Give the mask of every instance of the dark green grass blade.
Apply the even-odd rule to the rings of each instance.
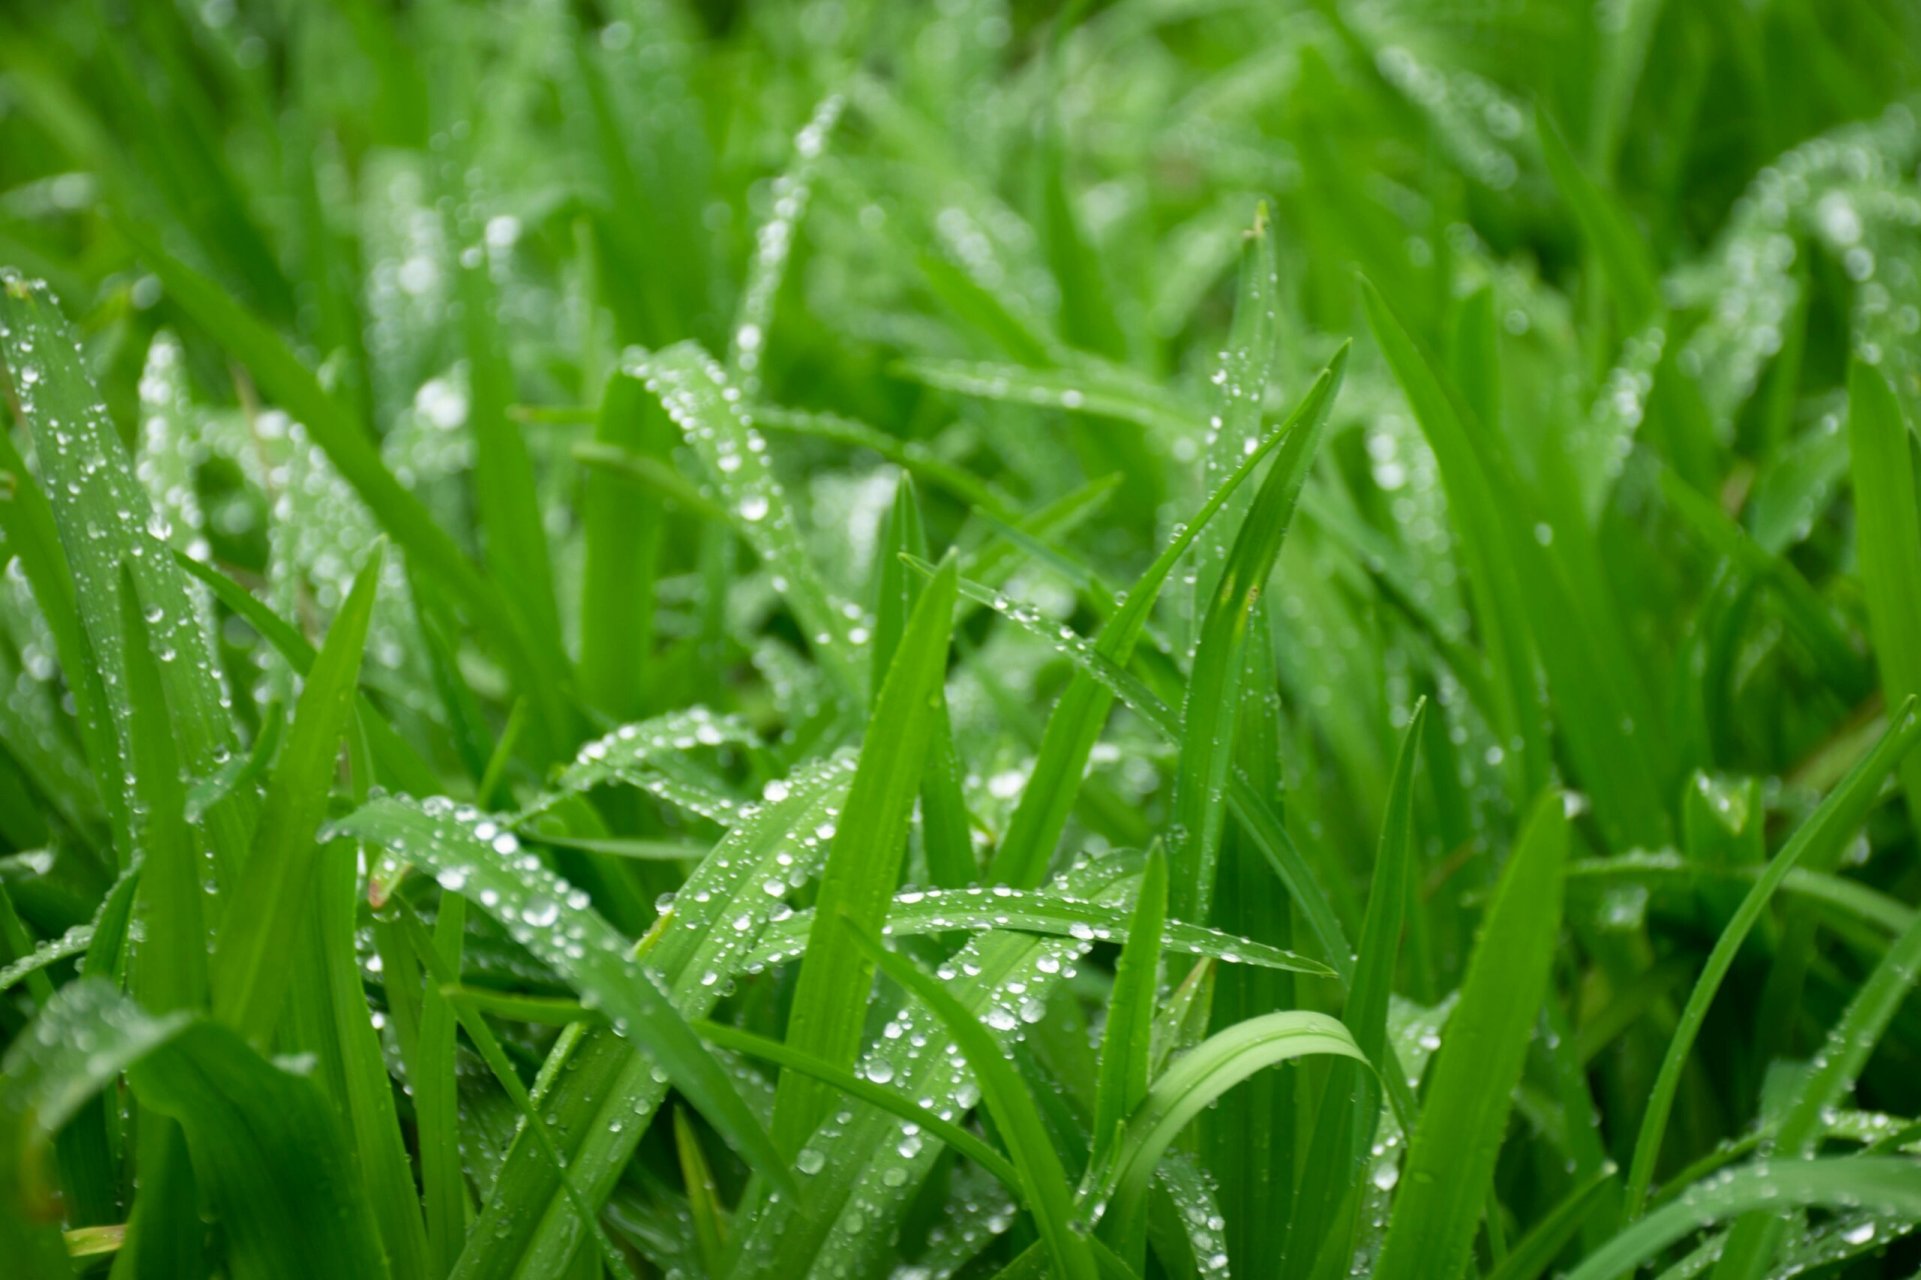
[[[1648,1097],[1627,1178],[1625,1210],[1630,1219],[1639,1216],[1645,1204],[1684,1067],[1712,1003],[1741,946],[1782,882],[1798,862],[1832,849],[1851,835],[1872,805],[1884,777],[1904,759],[1921,735],[1921,719],[1912,696],[1892,716],[1887,730],[1871,752],[1857,764],[1776,855],[1719,936],[1682,1013]]]
[[[211,969],[215,1014],[255,1043],[269,1042],[292,974],[283,951],[311,903],[318,858],[324,853],[314,834],[324,815],[344,733],[349,722],[383,557],[377,545],[335,620],[305,682],[291,727],[270,781],[249,860],[241,874],[213,950]]]
[[[1412,811],[1416,765],[1427,703],[1417,703],[1402,738],[1382,820],[1369,899],[1357,953],[1359,957],[1342,1018],[1367,1062],[1379,1064],[1407,1094],[1398,1066],[1386,1062],[1388,1009],[1412,881],[1413,855]],[[1291,1212],[1287,1259],[1298,1275],[1308,1275],[1317,1258],[1350,1245],[1340,1206],[1359,1181],[1378,1125],[1383,1098],[1381,1077],[1336,1067],[1328,1076],[1314,1112],[1314,1129]],[[1398,1109],[1412,1119],[1411,1097]]]
[[[1075,792],[1112,704],[1113,693],[1092,676],[1078,671],[1052,711],[1028,784],[988,872],[988,880],[1026,888],[1040,882],[1072,808]],[[1121,667],[1129,662],[1165,583],[1178,561],[1270,452],[1327,409],[1338,386],[1346,348],[1320,376],[1285,424],[1258,444],[1219,485],[1128,592],[1127,599],[1103,628],[1098,641],[1103,656]]]
[[[1850,369],[1848,430],[1855,501],[1856,545],[1883,692],[1890,707],[1921,693],[1921,502],[1917,502],[1913,442],[1899,402],[1881,372],[1857,359]],[[1909,756],[1898,768],[1911,820],[1921,824],[1921,757]]]
[[[950,558],[929,583],[911,614],[875,703],[856,774],[824,868],[816,900],[817,917],[831,921],[843,915],[864,929],[878,930],[898,882],[904,843],[936,720],[933,710],[945,677],[958,571]],[[784,1039],[790,1046],[839,1068],[851,1065],[859,1044],[872,968],[849,932],[830,929],[812,935],[798,975]],[[776,1106],[775,1136],[783,1151],[796,1151],[818,1121],[826,1102],[824,1087],[809,1079],[783,1074]]]
[[[1008,1148],[1025,1192],[1025,1203],[1048,1247],[1056,1273],[1066,1280],[1092,1280],[1098,1273],[1088,1242],[1072,1223],[1072,1195],[1065,1171],[1028,1089],[991,1034],[961,1002],[911,960],[886,950],[866,929],[847,917],[843,924],[861,950],[893,980],[927,1006],[946,1029],[975,1073],[983,1098]]]
[[[237,1277],[375,1278],[389,1274],[368,1201],[353,1172],[352,1155],[336,1116],[310,1082],[270,1066],[226,1028],[204,1023],[188,1027],[166,1052],[148,1055],[129,1069],[129,1079],[144,1104],[176,1120],[184,1131],[197,1182],[220,1217],[227,1244],[229,1269]]]
[[[1517,1081],[1546,990],[1561,918],[1562,878],[1569,833],[1562,794],[1550,789],[1535,803],[1484,917],[1415,1128],[1375,1273],[1378,1280],[1458,1274],[1464,1264],[1489,1191]]]
[[[621,937],[571,888],[529,854],[518,853],[518,842],[472,810],[461,815],[445,800],[432,807],[394,799],[378,799],[338,823],[336,832],[382,846],[399,859],[425,866],[439,878],[443,889],[472,894],[521,943],[568,978],[571,984],[610,1016],[624,1036],[632,1037],[743,1156],[778,1187],[792,1184],[785,1165],[744,1100],[650,974],[629,960]]]
[[[580,654],[579,677],[583,695],[604,713],[622,719],[637,717],[645,708],[652,659],[657,561],[665,516],[659,500],[637,498],[619,479],[600,468],[589,468],[582,481],[581,508],[583,559],[579,613]],[[609,377],[595,421],[595,443],[636,453],[663,465],[669,426],[642,387],[621,373]]]
[[[1157,849],[1150,852],[1115,975],[1101,1046],[1090,1163],[1099,1164],[1146,1093],[1150,1076],[1153,1022],[1159,998],[1161,954],[1167,907],[1167,870],[1165,856]]]
[[[1274,464],[1251,504],[1210,598],[1200,628],[1182,711],[1180,758],[1175,777],[1170,847],[1170,908],[1176,917],[1198,923],[1207,922],[1215,891],[1220,835],[1227,816],[1226,793],[1237,713],[1246,667],[1246,644],[1253,607],[1265,589],[1314,459],[1345,365],[1345,348],[1330,368],[1330,378],[1316,390],[1277,451]]]

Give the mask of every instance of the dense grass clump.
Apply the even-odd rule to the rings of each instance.
[[[1909,1276],[1921,1265],[1921,709],[1921,10],[1908,0],[896,3],[873,0],[77,0],[0,9],[0,1273],[21,1277],[582,1280],[599,1277],[1479,1280]]]

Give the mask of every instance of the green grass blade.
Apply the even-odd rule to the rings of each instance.
[[[1039,883],[1067,821],[1077,787],[1112,704],[1113,694],[1094,677],[1078,671],[1050,716],[1028,785],[988,872],[988,880],[1024,888]],[[1186,552],[1269,454],[1326,407],[1337,388],[1346,351],[1344,347],[1282,426],[1259,442],[1212,492],[1129,590],[1126,599],[1101,631],[1098,646],[1105,657],[1123,668],[1130,660],[1169,575]]]
[[[227,1244],[227,1265],[235,1277],[381,1277],[390,1273],[378,1242],[372,1211],[353,1171],[352,1155],[337,1118],[311,1082],[269,1065],[226,1028],[201,1022],[185,1028],[164,1052],[150,1053],[131,1066],[127,1075],[142,1103],[177,1121],[184,1131],[196,1181],[219,1218]]]
[[[624,720],[643,713],[653,657],[657,570],[665,515],[659,501],[637,501],[621,481],[601,468],[589,468],[582,481],[581,508],[583,559],[579,613],[579,679],[584,697],[604,713]],[[661,414],[641,387],[623,374],[609,377],[595,421],[594,442],[663,463],[669,429]]]
[[[933,935],[956,931],[1009,930],[1076,939],[1123,943],[1137,935],[1128,909],[1107,903],[1083,900],[1053,891],[971,887],[959,890],[910,890],[895,896],[888,911],[884,934],[890,937]],[[1157,933],[1167,951],[1271,970],[1332,977],[1334,970],[1309,957],[1220,930],[1165,920]],[[806,908],[771,924],[751,951],[748,963],[767,966],[796,958],[804,952],[819,913]]]
[[[1150,1077],[1153,1022],[1159,996],[1160,966],[1167,907],[1167,869],[1165,856],[1157,849],[1150,852],[1115,973],[1114,989],[1108,1005],[1108,1020],[1102,1036],[1090,1163],[1098,1165],[1120,1134],[1121,1127],[1146,1095]]]
[[[1850,368],[1848,430],[1855,503],[1857,552],[1883,691],[1889,707],[1921,693],[1921,500],[1917,499],[1912,438],[1900,405],[1883,374],[1857,359]],[[1921,757],[1909,756],[1898,768],[1911,819],[1921,823]]]
[[[847,916],[842,923],[860,948],[885,974],[927,1006],[941,1022],[974,1072],[983,1097],[1007,1146],[1025,1192],[1024,1201],[1049,1249],[1056,1273],[1066,1280],[1090,1280],[1099,1273],[1087,1240],[1072,1224],[1072,1194],[1067,1177],[1028,1089],[993,1037],[966,1006],[911,960],[887,950],[863,927]]]
[[[255,1043],[269,1042],[292,974],[283,951],[310,904],[318,860],[324,852],[314,834],[323,818],[353,700],[384,554],[376,545],[333,624],[308,676],[268,789],[249,860],[242,871],[214,947],[210,970],[215,1014]]]
[[[958,573],[950,558],[927,585],[908,620],[886,678],[876,698],[858,767],[822,875],[816,899],[817,917],[831,921],[843,915],[866,930],[879,929],[898,883],[903,849],[934,726],[931,710],[944,682]],[[811,936],[799,973],[785,1037],[788,1045],[837,1067],[850,1065],[858,1048],[871,967],[848,932],[829,929]],[[783,1074],[776,1109],[775,1136],[783,1151],[793,1152],[812,1131],[826,1102],[822,1085],[804,1078]]]
[[[375,800],[336,824],[337,833],[380,845],[396,857],[428,868],[446,889],[470,895],[514,936],[608,1014],[623,1037],[632,1037],[742,1155],[777,1186],[791,1187],[785,1164],[720,1065],[707,1053],[653,976],[630,961],[619,935],[584,900],[584,896],[553,874],[491,820],[442,800],[423,804],[390,798]]]
[[[1245,668],[1245,651],[1251,612],[1270,576],[1317,449],[1346,364],[1344,349],[1302,409],[1277,451],[1274,464],[1253,500],[1209,602],[1189,675],[1181,723],[1181,755],[1175,779],[1170,851],[1171,909],[1177,917],[1204,924],[1214,896],[1220,834],[1226,818],[1225,791],[1231,764],[1231,747]]]
[[[1637,1268],[1695,1230],[1743,1213],[1764,1210],[1772,1214],[1799,1207],[1866,1208],[1909,1221],[1921,1215],[1921,1172],[1911,1160],[1887,1157],[1846,1157],[1806,1161],[1785,1160],[1756,1163],[1715,1176],[1707,1185],[1699,1185],[1627,1227],[1568,1274],[1568,1280],[1608,1280],[1633,1274]]]
[[[1630,1219],[1639,1216],[1645,1205],[1683,1069],[1711,1005],[1735,957],[1777,889],[1797,863],[1831,850],[1851,835],[1874,802],[1883,778],[1903,760],[1921,736],[1921,716],[1916,713],[1916,700],[1911,697],[1891,717],[1888,728],[1874,748],[1823,801],[1769,864],[1718,938],[1682,1012],[1647,1100],[1627,1178],[1625,1211]]]
[[[1369,898],[1343,1020],[1368,1063],[1379,1063],[1388,1083],[1407,1095],[1404,1075],[1389,1056],[1388,1011],[1412,881],[1414,774],[1427,707],[1424,699],[1416,704],[1402,738],[1382,820]],[[1362,1173],[1379,1124],[1383,1078],[1335,1068],[1328,1076],[1314,1112],[1314,1131],[1291,1210],[1288,1261],[1305,1276],[1318,1256],[1348,1245],[1339,1209]],[[1412,1098],[1406,1097],[1396,1114],[1412,1119]]]
[[[1527,1047],[1545,995],[1561,920],[1562,874],[1569,839],[1563,795],[1550,789],[1535,803],[1484,917],[1414,1131],[1375,1273],[1378,1279],[1457,1274],[1465,1262],[1488,1194]]]
[[[845,1069],[837,1068],[779,1042],[718,1023],[704,1022],[696,1025],[703,1037],[724,1048],[806,1074],[844,1094],[880,1108],[909,1121],[953,1147],[958,1153],[979,1164],[1011,1191],[1021,1191],[1020,1173],[1001,1153],[953,1121],[903,1095]]]
[[[803,545],[793,510],[766,457],[765,442],[721,367],[692,344],[683,343],[642,358],[627,369],[628,375],[641,379],[657,398],[710,473],[737,530],[774,573],[777,590],[785,597],[817,658],[847,693],[857,694],[861,687],[855,651],[848,638],[848,622]]]
[[[1212,1035],[1183,1056],[1156,1079],[1130,1119],[1106,1166],[1090,1169],[1081,1197],[1091,1216],[1142,1213],[1150,1179],[1164,1152],[1186,1125],[1220,1095],[1263,1068],[1308,1055],[1330,1055],[1364,1061],[1348,1030],[1332,1017],[1308,1011],[1284,1011],[1249,1019]]]

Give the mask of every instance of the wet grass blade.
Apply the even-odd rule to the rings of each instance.
[[[1636,1268],[1696,1230],[1744,1213],[1764,1210],[1773,1214],[1797,1207],[1868,1209],[1908,1220],[1921,1216],[1921,1172],[1911,1160],[1889,1157],[1857,1156],[1804,1161],[1786,1160],[1759,1162],[1720,1174],[1632,1224],[1568,1273],[1568,1280],[1610,1280],[1635,1273]]]
[[[1274,464],[1251,504],[1202,620],[1181,717],[1181,754],[1175,777],[1170,851],[1170,909],[1177,918],[1205,924],[1214,896],[1220,834],[1227,815],[1226,790],[1232,759],[1231,747],[1245,669],[1245,652],[1251,612],[1270,576],[1315,455],[1346,363],[1344,349],[1298,414],[1276,453]]]
[[[1874,802],[1883,778],[1904,760],[1921,735],[1921,715],[1917,715],[1915,698],[1910,697],[1891,717],[1888,728],[1874,748],[1825,799],[1769,864],[1718,937],[1676,1025],[1643,1113],[1626,1184],[1625,1211],[1630,1220],[1642,1213],[1654,1175],[1683,1069],[1713,1001],[1735,957],[1777,889],[1797,863],[1837,847],[1852,834]]]
[[[740,1153],[776,1186],[792,1190],[786,1165],[719,1063],[707,1052],[652,975],[628,959],[620,936],[587,904],[585,898],[530,855],[520,853],[517,840],[472,810],[457,814],[449,801],[424,804],[379,798],[338,823],[335,831],[385,848],[398,859],[419,864],[435,874],[444,890],[470,894],[521,943],[566,976],[574,987],[608,1014],[623,1037],[631,1037]]]
[[[1115,981],[1101,1043],[1090,1164],[1099,1165],[1121,1133],[1122,1126],[1146,1095],[1151,1074],[1153,1023],[1159,999],[1160,966],[1167,907],[1167,870],[1165,856],[1157,849],[1150,852],[1115,973]],[[1135,1231],[1140,1224],[1121,1224],[1126,1231]]]
[[[898,884],[907,832],[937,718],[932,713],[945,677],[959,569],[950,557],[928,583],[907,622],[873,709],[844,813],[835,831],[816,897],[817,917],[830,921],[844,916],[862,929],[878,930]],[[801,966],[784,1039],[790,1046],[839,1068],[850,1065],[858,1048],[872,967],[848,931],[828,929],[811,935]],[[826,1104],[823,1087],[810,1079],[783,1074],[776,1106],[775,1136],[783,1151],[794,1152],[812,1131]]]
[[[975,1074],[984,1100],[1008,1148],[1024,1190],[1024,1202],[1051,1254],[1055,1272],[1066,1280],[1091,1280],[1099,1273],[1087,1240],[1072,1224],[1072,1194],[1067,1177],[1030,1093],[1000,1046],[972,1012],[913,961],[885,949],[876,937],[848,917],[842,921],[862,952],[891,979],[928,1007],[943,1025]]]
[[[282,952],[311,901],[311,887],[322,850],[316,840],[352,707],[383,556],[377,545],[360,572],[311,669],[269,784],[251,853],[238,881],[214,947],[211,968],[215,1014],[251,1040],[264,1043],[270,1039],[291,974]]]
[[[1466,1261],[1488,1195],[1525,1055],[1547,986],[1561,921],[1562,875],[1567,853],[1568,825],[1562,793],[1550,790],[1537,800],[1507,862],[1481,926],[1413,1133],[1375,1273],[1377,1280],[1458,1273]]]
[[[786,493],[766,457],[765,442],[722,368],[693,344],[683,343],[640,359],[626,371],[645,382],[707,468],[738,531],[775,575],[776,587],[788,602],[818,660],[851,696],[862,689],[855,653],[847,638],[848,622],[802,543],[798,524]]]

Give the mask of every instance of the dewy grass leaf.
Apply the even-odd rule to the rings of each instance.
[[[990,879],[1025,888],[1039,882],[1069,814],[1076,786],[1103,727],[1113,696],[1092,674],[1077,673],[1050,716],[1031,778],[988,873]],[[1186,551],[1269,454],[1306,425],[1324,417],[1338,388],[1346,350],[1316,380],[1288,421],[1247,452],[1126,594],[1127,598],[1099,634],[1100,655],[1123,668],[1129,662],[1167,578]]]
[[[310,670],[269,786],[249,858],[241,873],[215,943],[211,971],[215,1014],[258,1044],[270,1041],[291,972],[283,952],[302,912],[311,901],[317,861],[326,851],[315,841],[351,712],[383,556],[376,544]]]
[[[1170,908],[1177,917],[1205,923],[1215,894],[1220,835],[1227,813],[1225,798],[1251,612],[1268,582],[1312,463],[1345,367],[1345,348],[1330,367],[1328,380],[1316,384],[1277,451],[1274,464],[1250,505],[1201,622],[1181,718],[1181,754],[1175,779],[1170,847]]]
[[[991,1034],[960,1001],[912,961],[888,950],[851,917],[842,919],[842,927],[852,932],[857,944],[885,974],[929,1007],[946,1029],[978,1078],[984,1099],[1008,1145],[1024,1190],[1026,1205],[1048,1247],[1056,1273],[1066,1280],[1090,1280],[1099,1273],[1087,1241],[1072,1221],[1072,1195],[1066,1175],[1029,1092]]]
[[[1921,736],[1921,719],[1914,696],[1895,711],[1883,736],[1776,854],[1720,934],[1683,1009],[1647,1101],[1628,1174],[1626,1212],[1631,1219],[1642,1211],[1651,1185],[1681,1073],[1720,986],[1741,947],[1777,889],[1798,862],[1831,851],[1854,832],[1873,803],[1883,779],[1904,760]]]
[[[706,467],[740,534],[767,564],[774,577],[775,588],[790,604],[818,660],[852,693],[860,689],[846,611],[833,598],[803,544],[792,507],[766,456],[765,439],[755,427],[739,390],[712,359],[690,344],[681,344],[639,360],[627,369],[628,375],[641,379],[662,405]]]
[[[893,897],[883,934],[894,937],[961,931],[1014,930],[1089,941],[1125,942],[1137,936],[1135,921],[1124,908],[1101,902],[1080,900],[1046,890],[1017,891],[997,886],[989,890],[977,886],[959,890],[909,890]],[[1330,976],[1334,971],[1312,958],[1213,929],[1172,921],[1164,922],[1163,944],[1170,951],[1263,968]],[[814,910],[801,910],[769,926],[749,958],[753,964],[770,965],[802,955],[817,919]]]
[[[73,598],[87,638],[89,669],[98,668],[109,702],[124,755],[130,715],[123,681],[129,643],[121,618],[121,575],[129,575],[158,663],[157,669],[182,766],[197,775],[214,771],[236,745],[235,730],[223,710],[223,690],[183,582],[159,538],[164,533],[91,382],[72,331],[45,288],[9,274],[0,278],[0,353],[12,375],[72,579]],[[251,819],[250,804],[237,797],[209,812],[204,828],[221,865],[236,868]],[[138,780],[123,764],[114,778],[97,780],[126,788]],[[62,600],[45,600],[43,610],[60,609]]]
[[[777,1185],[790,1182],[763,1129],[717,1062],[706,1052],[654,978],[625,957],[619,935],[587,904],[586,896],[549,871],[496,822],[443,800],[415,803],[386,799],[373,801],[337,824],[336,833],[365,840],[432,871],[446,892],[468,892],[520,942],[568,977],[582,995],[606,1011],[623,1037],[632,1037],[737,1149]]]
[[[831,922],[842,916],[870,931],[883,923],[899,874],[909,824],[937,718],[934,713],[945,676],[956,593],[957,564],[949,558],[929,582],[908,619],[873,710],[846,805],[833,837],[816,899],[818,918]],[[792,1047],[840,1068],[850,1064],[858,1047],[872,967],[845,930],[830,929],[811,934],[796,982],[784,1040]],[[814,1128],[826,1101],[817,1081],[789,1074],[782,1076],[776,1107],[775,1139],[791,1154]]]
[[[1151,1072],[1153,1023],[1160,990],[1160,968],[1167,907],[1167,871],[1165,855],[1158,849],[1150,851],[1115,973],[1114,990],[1102,1039],[1089,1164],[1098,1165],[1118,1138],[1122,1124],[1146,1095]],[[1132,1232],[1135,1224],[1122,1224]]]
[[[1492,1180],[1522,1064],[1547,984],[1561,921],[1561,882],[1569,838],[1564,795],[1550,789],[1534,805],[1486,913],[1426,1091],[1375,1272],[1382,1280],[1457,1273],[1465,1262]]]

